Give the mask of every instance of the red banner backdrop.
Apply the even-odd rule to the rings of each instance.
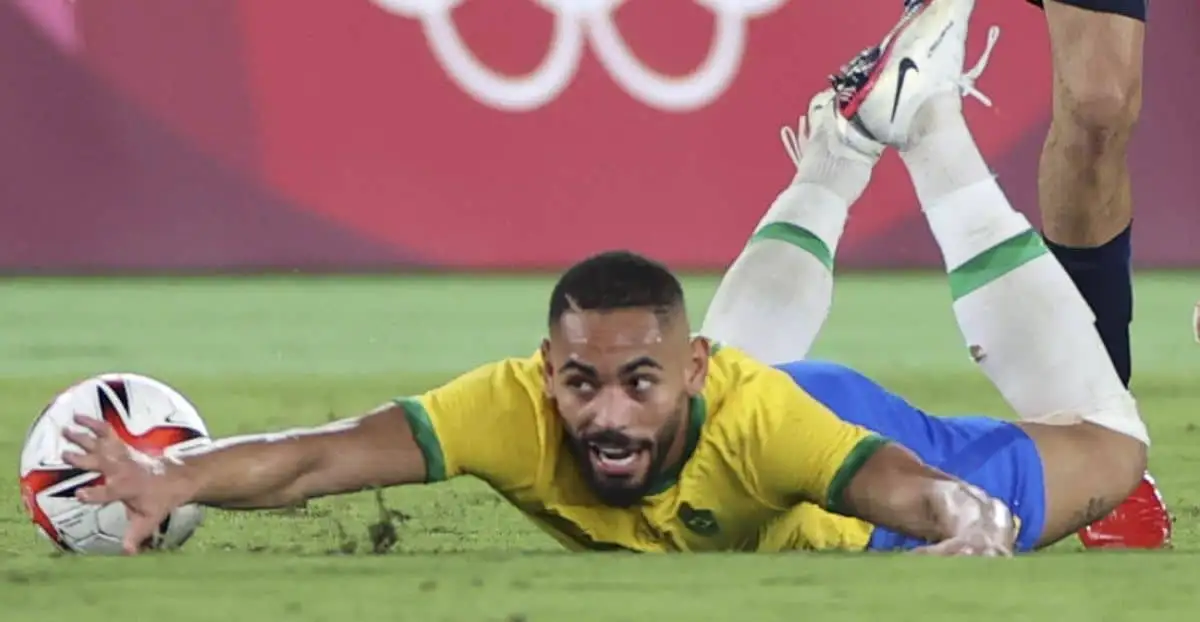
[[[0,270],[7,272],[346,270],[421,267],[519,269],[557,267],[599,248],[624,247],[647,252],[678,267],[715,268],[726,265],[791,171],[778,140],[779,126],[794,122],[827,74],[886,30],[898,15],[900,0],[465,0],[212,1],[176,0],[17,0],[0,5],[0,70],[11,87],[0,100]],[[1194,2],[1156,2],[1149,29],[1145,109],[1132,157],[1136,188],[1138,262],[1144,266],[1200,266],[1200,116],[1194,112],[1200,89],[1189,79],[1200,56],[1200,10]],[[1004,28],[995,57],[979,86],[997,105],[966,104],[978,139],[1016,205],[1035,212],[1035,170],[1050,108],[1048,44],[1042,15],[1019,0],[980,2],[969,57],[979,53],[987,24]],[[841,257],[843,267],[936,266],[937,257],[902,169],[889,157],[853,215]]]

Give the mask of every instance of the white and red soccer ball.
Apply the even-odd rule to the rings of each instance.
[[[77,426],[71,422],[76,415],[104,420],[126,444],[143,453],[153,456],[176,453],[211,443],[206,425],[193,405],[181,394],[162,382],[137,374],[121,373],[96,376],[74,385],[56,397],[33,423],[27,435],[20,459],[20,487],[23,502],[38,531],[63,551],[90,554],[119,554],[122,550],[122,538],[127,525],[126,507],[119,502],[100,506],[83,504],[75,498],[76,490],[102,482],[102,475],[72,467],[61,460],[64,450],[79,450],[62,436],[63,428]],[[151,548],[175,548],[181,546],[202,523],[203,511],[199,506],[190,505],[176,509],[162,524],[147,546]]]

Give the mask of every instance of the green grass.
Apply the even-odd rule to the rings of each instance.
[[[1073,543],[1019,560],[933,560],[905,557],[703,555],[664,557],[565,554],[484,488],[472,481],[388,491],[385,502],[409,517],[398,525],[400,543],[386,556],[369,555],[366,530],[381,511],[370,494],[322,501],[301,512],[244,514],[212,512],[196,537],[180,553],[127,559],[54,558],[23,515],[13,476],[0,490],[0,596],[4,620],[65,620],[100,614],[162,616],[174,620],[520,620],[773,619],[1004,620],[1055,616],[1062,620],[1139,620],[1151,615],[1191,616],[1190,566],[1200,560],[1200,427],[1200,348],[1190,338],[1190,311],[1200,292],[1200,274],[1139,274],[1135,388],[1156,439],[1152,467],[1177,515],[1177,549],[1171,553],[1077,554]],[[532,352],[541,336],[549,281],[544,278],[373,278],[0,281],[0,460],[14,466],[26,427],[48,398],[74,380],[102,371],[140,371],[168,381],[194,400],[217,436],[316,422],[372,407],[395,395],[418,392],[486,360]],[[832,317],[815,354],[856,365],[932,411],[1003,413],[1002,402],[967,359],[950,312],[944,278],[933,274],[843,277]],[[712,278],[688,280],[693,311],[702,311],[714,285]]]

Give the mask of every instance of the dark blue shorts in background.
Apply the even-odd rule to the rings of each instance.
[[[1121,15],[1142,21],[1146,21],[1149,0],[1056,0],[1062,3],[1097,12]],[[1033,4],[1043,7],[1043,0],[1028,0]]]

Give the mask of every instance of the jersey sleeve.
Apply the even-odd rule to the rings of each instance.
[[[519,368],[521,362],[501,362],[479,368],[422,395],[397,399],[396,403],[402,407],[416,441],[425,459],[427,483],[439,482],[462,475],[477,476],[502,492],[530,485],[536,476],[537,461],[541,454],[541,433],[538,424],[538,390]]]
[[[748,453],[759,494],[764,502],[783,509],[807,500],[835,513],[844,513],[843,498],[846,487],[866,461],[889,440],[864,428],[844,421],[781,374],[763,378],[763,390],[755,392],[755,399],[748,406],[756,410],[751,418],[758,429],[752,436]]]

